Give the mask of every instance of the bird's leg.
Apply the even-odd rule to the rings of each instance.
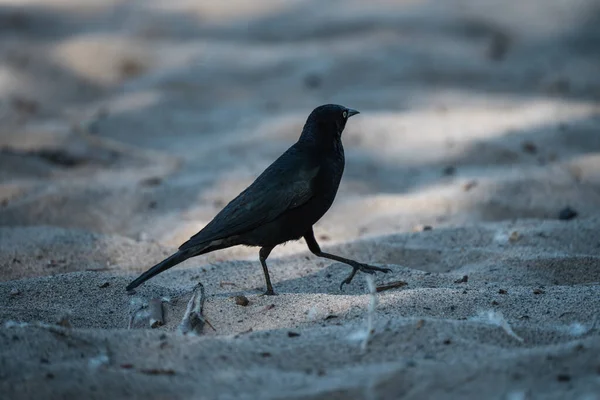
[[[376,272],[385,272],[383,273],[391,272],[391,269],[372,266],[357,262],[357,261],[345,258],[333,254],[322,252],[314,236],[312,228],[304,235],[305,239],[310,251],[317,256],[341,262],[351,266],[352,270],[348,277],[341,282],[340,286],[340,290],[343,290],[343,284],[350,284],[358,270],[365,273],[373,274]]]
[[[275,295],[271,282],[267,265],[266,260],[274,247],[262,247],[259,252],[259,257],[263,270],[266,282],[267,289],[264,295]]]

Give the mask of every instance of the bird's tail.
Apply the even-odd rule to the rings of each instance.
[[[157,264],[141,275],[127,286],[126,289],[128,291],[132,290],[151,278],[184,261],[193,255],[186,251],[179,251]]]

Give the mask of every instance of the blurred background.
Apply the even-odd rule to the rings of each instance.
[[[144,269],[195,233],[297,139],[310,110],[324,103],[338,103],[362,111],[348,125],[343,136],[348,164],[336,203],[315,229],[323,245],[381,235],[497,221],[585,218],[597,218],[600,204],[600,0],[437,0],[366,1],[280,0],[229,1],[153,0],[0,0],[0,229],[3,265],[16,266],[9,246],[30,242],[32,263],[43,263],[43,267],[16,271],[12,277],[70,271],[83,267],[68,256],[45,257],[59,247],[81,250],[89,265],[105,268],[125,261],[134,246],[139,249],[130,261],[136,270]],[[202,256],[209,262],[238,256],[256,260],[256,250],[240,248]],[[304,242],[277,248],[273,255],[306,251]]]

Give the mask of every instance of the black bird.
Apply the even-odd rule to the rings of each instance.
[[[350,283],[358,270],[372,275],[376,271],[387,273],[391,269],[372,266],[321,251],[311,227],[328,211],[334,200],[343,174],[345,160],[341,137],[348,118],[360,112],[339,105],[329,104],[315,108],[308,118],[298,141],[274,162],[246,189],[234,199],[200,231],[179,247],[177,252],[153,267],[129,284],[126,289],[131,290],[156,275],[192,257],[237,245],[260,246],[259,256],[266,280],[266,295],[274,295],[266,260],[273,248],[285,242],[304,238],[310,251],[316,255],[350,265],[353,271],[341,282],[340,289]]]

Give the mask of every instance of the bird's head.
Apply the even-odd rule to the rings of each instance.
[[[339,140],[344,129],[347,121],[350,117],[359,113],[359,111],[335,104],[327,104],[315,108],[308,117],[301,136],[299,140],[308,140],[312,141],[333,143],[335,140]]]

